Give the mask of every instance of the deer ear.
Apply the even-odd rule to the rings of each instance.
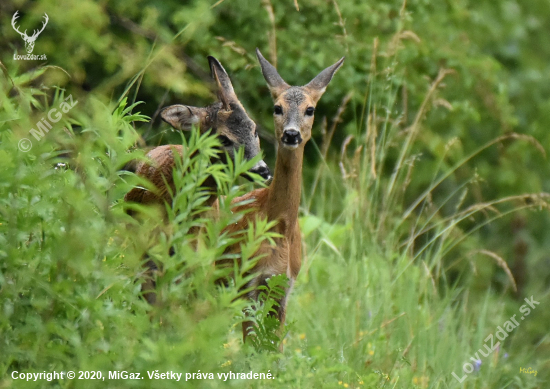
[[[320,72],[316,77],[305,86],[308,90],[313,99],[317,102],[323,94],[327,87],[333,76],[343,63],[345,58],[343,56],[338,62]]]
[[[199,108],[191,106],[181,105],[172,105],[162,109],[160,115],[162,119],[173,127],[179,130],[191,130],[194,124],[196,128],[204,128],[206,124],[208,116],[205,108]]]
[[[256,52],[261,68],[264,77],[267,83],[273,98],[275,99],[284,91],[290,87],[281,77],[278,73],[274,66],[269,63],[262,55],[258,48],[256,48]]]
[[[212,56],[208,56],[209,63],[212,77],[215,79],[218,89],[218,99],[222,102],[224,109],[230,111],[230,103],[239,101],[235,93],[230,79],[227,73],[224,68],[218,60]]]

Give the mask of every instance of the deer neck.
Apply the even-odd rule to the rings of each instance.
[[[301,194],[302,169],[304,148],[304,144],[301,144],[296,150],[289,150],[281,146],[279,148],[277,154],[273,181],[269,187],[268,208],[267,215],[269,220],[276,220],[279,222],[277,228],[281,233],[285,233],[287,229],[293,228],[297,221]]]

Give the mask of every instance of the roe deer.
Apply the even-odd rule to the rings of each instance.
[[[261,152],[260,145],[256,124],[250,119],[235,93],[228,75],[219,61],[213,57],[208,57],[212,75],[217,84],[219,101],[209,106],[200,108],[186,105],[174,105],[164,108],[160,114],[161,118],[175,128],[181,130],[191,130],[194,124],[201,133],[211,129],[219,138],[225,151],[232,158],[235,150],[243,146],[245,159],[251,159]],[[152,149],[147,155],[150,161],[139,162],[134,173],[151,181],[158,191],[152,192],[145,189],[136,187],[126,194],[124,200],[144,204],[163,204],[166,200],[170,205],[175,188],[172,175],[175,164],[174,150],[181,155],[184,151],[182,145],[164,145]],[[271,177],[269,169],[262,159],[249,171],[258,174],[267,180]],[[205,189],[215,192],[215,183],[213,179],[209,179],[204,185]],[[206,204],[211,205],[217,197],[213,194]],[[216,162],[225,162],[225,152],[220,157]]]
[[[194,124],[201,133],[211,129],[219,138],[223,148],[232,159],[236,150],[243,146],[245,159],[251,159],[260,153],[260,144],[256,124],[250,119],[235,93],[229,76],[219,61],[213,57],[208,57],[212,75],[217,84],[219,101],[209,106],[202,108],[184,105],[174,105],[164,108],[160,114],[162,119],[178,130],[191,130]],[[124,201],[145,204],[155,204],[163,206],[165,202],[172,205],[172,196],[175,192],[175,187],[173,175],[177,153],[182,156],[185,151],[181,145],[167,145],[157,147],[148,152],[147,157],[151,160],[138,163],[134,173],[149,180],[156,188],[155,192],[138,187],[134,188],[124,196]],[[156,303],[156,295],[153,291],[155,284],[153,273],[158,269],[154,261],[150,260],[145,264],[147,280],[142,284],[142,291],[145,298],[151,304]],[[209,192],[210,196],[205,205],[210,207],[216,199],[216,181],[210,176],[203,185],[204,190]],[[267,180],[271,178],[270,170],[262,159],[249,171],[258,175]],[[220,157],[210,162],[225,162],[225,152]]]
[[[285,321],[287,297],[301,267],[301,238],[298,220],[298,215],[301,192],[302,168],[305,143],[310,139],[315,107],[335,73],[343,63],[344,58],[324,70],[305,86],[289,86],[280,76],[277,71],[262,55],[258,49],[256,49],[262,72],[274,101],[274,111],[275,133],[279,143],[276,158],[276,165],[271,185],[267,188],[258,189],[233,200],[235,204],[246,200],[250,203],[234,206],[234,211],[249,210],[238,223],[229,226],[224,230],[232,233],[246,229],[249,224],[253,224],[258,217],[277,222],[273,230],[283,236],[276,239],[273,248],[266,240],[260,247],[254,256],[261,256],[251,273],[256,274],[247,286],[253,288],[247,297],[257,301],[259,295],[258,286],[266,284],[266,279],[272,276],[284,274],[289,278],[289,285],[279,303],[277,315],[282,329]],[[243,327],[243,339],[245,340],[253,326],[251,322],[244,322]],[[240,247],[234,244],[228,251],[239,254]],[[218,265],[227,265],[227,260],[219,260]]]

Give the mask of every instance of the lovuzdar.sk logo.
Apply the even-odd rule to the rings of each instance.
[[[44,14],[44,21],[40,30],[35,30],[31,36],[27,35],[27,29],[22,33],[16,25],[16,21],[19,16],[18,13],[20,11],[16,11],[12,18],[11,23],[14,30],[19,33],[25,42],[25,46],[27,53],[26,55],[18,55],[14,53],[14,60],[47,60],[46,54],[38,55],[34,55],[32,54],[36,40],[45,28],[47,24],[49,19],[47,14]]]

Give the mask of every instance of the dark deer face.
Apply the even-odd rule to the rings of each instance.
[[[244,155],[246,159],[251,159],[261,152],[259,138],[255,123],[250,119],[235,93],[228,75],[218,60],[212,56],[208,57],[212,75],[217,85],[219,101],[207,107],[202,108],[184,105],[174,105],[164,108],[160,114],[162,119],[178,130],[189,130],[194,126],[202,132],[212,129],[218,136],[223,148],[230,158],[234,158],[235,151],[240,148],[244,148]],[[267,180],[271,177],[271,172],[262,159],[250,171],[259,175]]]
[[[262,55],[257,48],[257,55],[261,66],[262,72],[272,95],[274,102],[274,113],[275,133],[281,147],[292,150],[304,145],[311,137],[311,130],[313,122],[315,108],[317,103],[325,91],[334,74],[342,64],[345,58],[343,58],[317,75],[311,82],[304,86],[289,86],[280,76],[277,71]]]

